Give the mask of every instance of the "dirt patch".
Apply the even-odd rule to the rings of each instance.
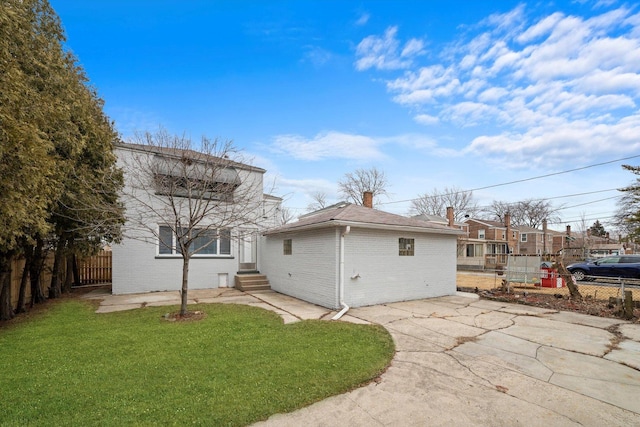
[[[161,317],[166,320],[172,322],[189,322],[202,320],[206,318],[206,313],[202,311],[188,311],[184,314],[180,314],[180,312],[167,313]]]
[[[604,301],[587,297],[580,301],[572,299],[567,295],[561,293],[551,294],[545,294],[523,291],[514,291],[507,293],[499,289],[483,290],[476,288],[469,288],[459,287],[458,291],[478,293],[481,298],[505,302],[522,304],[562,311],[570,311],[602,317],[616,318],[620,318],[620,314],[621,306]],[[634,309],[634,318],[631,322],[640,323],[640,308]]]

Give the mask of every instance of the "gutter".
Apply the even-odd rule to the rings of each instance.
[[[461,235],[465,234],[462,230],[446,228],[432,228],[416,226],[400,225],[393,225],[340,220],[328,220],[323,222],[302,225],[290,224],[270,230],[265,231],[262,235],[272,235],[292,233],[330,227],[332,226],[339,227],[343,226],[348,227],[353,226],[361,228],[391,231],[399,231],[432,234]]]
[[[339,291],[339,295],[340,303],[342,310],[335,315],[331,320],[339,320],[350,308],[344,301],[344,273],[345,243],[345,236],[350,233],[351,226],[347,225],[343,231],[340,236],[340,254],[339,277],[338,283]]]

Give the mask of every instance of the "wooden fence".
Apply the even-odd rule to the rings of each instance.
[[[78,260],[78,266],[80,281],[81,285],[87,285],[103,283],[110,283],[112,278],[112,255],[111,251],[102,251],[94,256],[82,258]],[[14,308],[18,302],[21,279],[23,272],[25,262],[24,258],[16,258],[12,260],[11,279],[11,297]],[[40,279],[40,286],[44,294],[47,295],[51,280],[51,276],[54,258],[54,253],[50,251],[47,255]],[[26,301],[30,301],[31,297],[31,288],[29,282],[26,288]],[[66,261],[61,265],[63,277],[65,275]]]
[[[80,281],[82,285],[86,285],[104,283],[110,283],[112,279],[112,251],[102,251],[94,256],[82,258],[78,262]]]

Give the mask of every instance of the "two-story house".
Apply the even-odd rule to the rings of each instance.
[[[188,269],[189,289],[200,289],[233,286],[233,278],[238,272],[259,270],[261,261],[258,257],[260,235],[265,229],[279,225],[277,213],[282,199],[263,194],[263,181],[264,169],[222,158],[217,161],[198,152],[165,147],[120,143],[115,148],[118,164],[123,169],[125,186],[121,198],[125,208],[124,235],[121,242],[112,246],[113,260],[112,293],[119,294],[173,290],[180,290],[183,269],[182,256],[177,234],[189,228],[197,237],[189,248],[194,250]],[[194,217],[199,223],[193,226]]]
[[[519,254],[526,255],[541,255],[553,253],[554,233],[547,228],[546,222],[543,222],[543,230],[527,226],[519,226],[517,227],[519,234]]]
[[[507,257],[509,253],[518,253],[519,234],[518,230],[512,227],[510,223],[510,216],[506,215],[504,223],[497,221],[490,220],[469,218],[464,221],[467,226],[468,234],[466,238],[461,238],[461,243],[459,247],[457,262],[460,269],[490,269],[505,266],[507,262]]]

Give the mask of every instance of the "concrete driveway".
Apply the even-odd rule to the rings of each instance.
[[[332,397],[292,413],[275,415],[257,426],[440,426],[561,426],[574,425],[597,426],[625,426],[640,425],[640,325],[618,320],[477,299],[476,295],[460,294],[454,296],[352,309],[343,319],[347,321],[379,323],[389,330],[396,344],[397,352],[389,368],[377,381],[348,393]],[[244,293],[228,288],[194,296],[194,302],[233,302],[255,305],[278,312],[287,323],[301,319],[329,319],[333,312],[274,292]],[[175,293],[157,293],[135,296],[113,296],[104,299],[99,312],[138,306],[175,303]]]

